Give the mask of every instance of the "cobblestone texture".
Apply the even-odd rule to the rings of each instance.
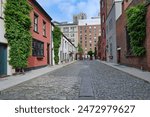
[[[2,91],[0,95],[0,99],[20,99],[24,100],[28,99],[33,100],[38,99],[38,100],[42,99],[49,100],[55,100],[59,99],[63,100],[80,99],[101,99],[99,100],[108,99],[130,99],[128,100],[135,99],[150,99],[150,83],[148,83],[140,79],[134,77],[125,73],[108,66],[97,61],[79,61],[75,63],[54,71],[45,75],[39,77],[34,79]],[[85,97],[80,97],[80,92],[82,92],[81,90],[82,81],[85,81],[86,77],[88,81],[90,77],[91,86],[94,96],[89,98]],[[84,83],[85,87],[85,88],[83,87],[84,91],[83,93],[87,95],[88,97],[88,90],[86,93],[86,87],[87,87]]]

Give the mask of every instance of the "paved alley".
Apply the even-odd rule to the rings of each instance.
[[[135,99],[139,100],[140,99],[146,100],[144,99],[150,99],[150,83],[147,82],[138,78],[132,76],[128,74],[115,69],[102,63],[98,61],[92,61],[86,60],[88,61],[78,61],[74,63],[41,76],[23,83],[2,91],[1,91],[0,95],[0,99],[8,99],[13,100],[11,99],[28,100],[71,100],[75,100],[79,99],[83,100],[88,99],[95,99],[102,100],[117,99],[121,100],[123,99],[128,100]]]

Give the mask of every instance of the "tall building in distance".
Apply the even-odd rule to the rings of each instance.
[[[61,23],[57,26],[59,26],[61,30],[61,33],[62,31],[64,35],[69,39],[70,39],[70,40],[77,48],[78,42],[78,25],[74,23]]]
[[[78,21],[83,19],[87,19],[87,17],[86,13],[80,13],[76,15],[73,15],[73,23],[79,24],[78,23]]]
[[[89,19],[79,20],[78,27],[78,37],[80,45],[81,45],[85,56],[87,55],[88,51],[92,50],[94,53],[96,45],[98,41],[98,37],[101,35],[100,22],[100,18],[91,18],[93,19]]]

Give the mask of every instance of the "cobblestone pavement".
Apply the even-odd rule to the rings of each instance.
[[[150,83],[148,83],[143,80],[139,79],[120,71],[101,63],[97,61],[79,61],[75,63],[54,71],[34,79],[23,83],[18,85],[2,91],[0,95],[0,99],[32,99],[30,100],[39,99],[46,99],[44,100],[51,99],[49,100],[58,99],[64,100],[77,99],[101,99],[99,100],[106,99],[150,99]]]

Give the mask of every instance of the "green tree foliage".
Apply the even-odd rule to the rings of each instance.
[[[88,55],[92,56],[93,54],[94,53],[90,50],[89,52],[88,50]]]
[[[56,26],[55,27],[53,32],[53,36],[54,48],[54,56],[55,64],[58,64],[59,60],[59,56],[58,53],[59,55],[59,50],[61,42],[61,38],[62,34],[60,28]]]
[[[79,53],[83,53],[83,50],[80,44],[78,44],[78,51]]]
[[[5,9],[4,14],[5,14],[4,18],[5,24],[6,35],[5,35],[8,41],[8,44],[10,48],[10,61],[9,61],[11,65],[15,68],[19,69],[27,67],[27,58],[29,57],[31,48],[31,43],[32,37],[30,33],[31,22],[30,18],[29,14],[30,15],[31,8],[28,3],[28,0],[6,0]]]
[[[144,43],[144,40],[146,36],[146,6],[145,8],[144,4],[140,4],[134,7],[129,8],[127,11],[127,27],[131,40],[130,45],[131,43],[132,53],[136,56],[143,56],[145,54],[146,50],[143,43]]]

